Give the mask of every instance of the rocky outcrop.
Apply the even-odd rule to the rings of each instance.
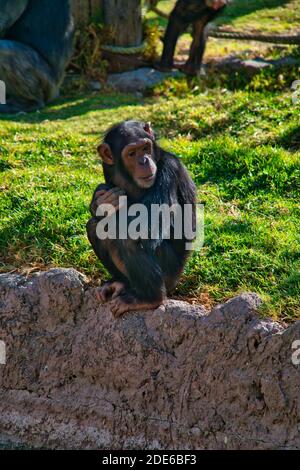
[[[165,307],[152,311],[129,314],[118,320],[113,319],[108,305],[103,307],[96,302],[94,288],[88,285],[82,275],[72,269],[53,269],[27,278],[14,274],[0,274],[0,339],[6,344],[6,365],[0,365],[0,435],[33,447],[61,448],[160,449],[291,449],[300,448],[300,367],[291,362],[293,340],[300,339],[300,321],[287,328],[267,319],[260,319],[256,312],[261,300],[254,294],[243,294],[207,312],[201,307],[170,300]]]

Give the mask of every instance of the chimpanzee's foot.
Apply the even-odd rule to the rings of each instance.
[[[146,310],[155,309],[159,307],[159,306],[163,304],[163,300],[161,300],[150,302],[144,302],[139,300],[135,298],[132,294],[124,292],[123,294],[121,293],[120,295],[113,299],[110,305],[111,310],[115,318],[121,317],[124,313],[131,311]]]
[[[162,72],[170,72],[174,70],[174,66],[173,63],[168,63],[158,62],[160,63],[156,63],[155,66],[156,69]]]
[[[122,283],[117,281],[111,280],[113,281],[107,281],[100,289],[96,291],[96,295],[99,302],[103,302],[103,303],[107,302],[111,299],[113,299],[119,295],[125,289],[125,285]]]
[[[187,75],[194,76],[198,76],[200,75],[200,71],[201,69],[191,64],[187,63],[184,64],[179,66],[179,70]]]

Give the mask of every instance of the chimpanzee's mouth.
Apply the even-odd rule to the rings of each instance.
[[[152,174],[146,177],[141,177],[140,179],[144,181],[151,181],[153,178],[154,180],[155,174]]]

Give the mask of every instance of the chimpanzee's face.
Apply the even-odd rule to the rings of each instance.
[[[106,168],[106,175],[109,175],[110,182],[124,190],[128,193],[134,193],[136,189],[150,189],[154,184],[156,179],[157,169],[157,162],[159,158],[159,154],[156,145],[155,136],[150,124],[137,121],[126,121],[113,127],[106,136],[104,142],[98,147],[98,151]]]
[[[154,156],[153,141],[149,138],[145,137],[138,140],[136,142],[130,143],[122,150],[121,157],[125,168],[127,172],[131,177],[137,186],[144,189],[147,189],[153,186],[156,178],[157,168]]]

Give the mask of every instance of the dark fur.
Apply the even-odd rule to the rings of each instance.
[[[96,254],[114,278],[125,283],[133,296],[141,301],[154,301],[162,299],[175,288],[188,255],[185,246],[186,240],[165,240],[160,227],[158,240],[142,240],[136,241],[128,240],[100,241],[96,235],[96,226],[99,220],[95,215],[97,207],[95,196],[96,191],[105,187],[109,188],[115,186],[115,178],[117,173],[123,171],[120,162],[120,155],[124,146],[140,137],[150,137],[143,129],[144,123],[129,121],[113,128],[107,135],[104,141],[110,145],[117,162],[117,166],[109,166],[104,164],[104,170],[106,185],[101,184],[96,188],[90,208],[93,216],[87,224],[88,237]],[[123,182],[120,187],[125,190],[128,197],[128,207],[133,203],[139,202],[144,204],[150,209],[152,204],[166,204],[170,205],[177,202],[181,204],[195,204],[195,186],[186,169],[176,157],[160,148],[153,137],[154,151],[158,170],[156,180],[153,186],[148,189],[134,191],[134,185],[129,176],[125,174]],[[127,270],[128,276],[124,277],[118,270],[112,261],[110,254],[111,249],[116,249]]]
[[[176,46],[179,36],[185,32],[191,23],[193,26],[193,41],[191,46],[189,58],[186,65],[190,73],[197,74],[200,70],[204,53],[205,51],[206,41],[205,26],[211,21],[224,9],[224,7],[216,11],[213,9],[206,6],[205,0],[178,0],[171,14],[164,39],[164,47],[161,62],[162,67],[172,68],[174,55]]]
[[[72,54],[73,28],[70,10],[69,0],[0,0],[0,80],[5,81],[7,92],[7,105],[0,105],[0,112],[5,113],[36,110],[57,97],[66,66]]]

